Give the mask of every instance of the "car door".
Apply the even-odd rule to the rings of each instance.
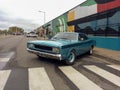
[[[89,45],[90,41],[86,35],[84,34],[79,34],[78,38],[79,42],[80,46],[79,44],[79,50],[78,48],[79,52],[80,55],[87,52],[90,48],[90,43]]]

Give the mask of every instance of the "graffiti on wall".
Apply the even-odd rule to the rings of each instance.
[[[120,17],[119,19],[120,13],[120,4],[119,0],[89,0],[83,3],[79,6],[73,10],[75,15],[74,14],[74,19],[76,20],[70,21],[68,23],[69,26],[75,25],[75,31],[77,32],[81,32],[86,33],[91,35],[104,36],[120,36]]]
[[[57,18],[52,21],[52,28],[54,33],[61,32],[66,32],[67,30],[67,22],[66,24],[67,20],[67,14],[65,14]]]

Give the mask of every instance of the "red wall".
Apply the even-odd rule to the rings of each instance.
[[[98,4],[97,9],[98,7],[98,12],[100,12],[112,9],[118,7],[120,7],[120,0],[116,0],[111,2],[103,4]]]

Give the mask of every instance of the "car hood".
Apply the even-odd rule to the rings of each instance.
[[[34,41],[30,41],[27,43],[31,43],[39,45],[39,44],[42,45],[55,47],[59,47],[70,44],[77,42],[78,41],[72,40],[36,40]]]

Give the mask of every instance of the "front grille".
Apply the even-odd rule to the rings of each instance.
[[[35,45],[35,48],[39,49],[44,50],[52,51],[52,47],[45,46],[39,45]]]

